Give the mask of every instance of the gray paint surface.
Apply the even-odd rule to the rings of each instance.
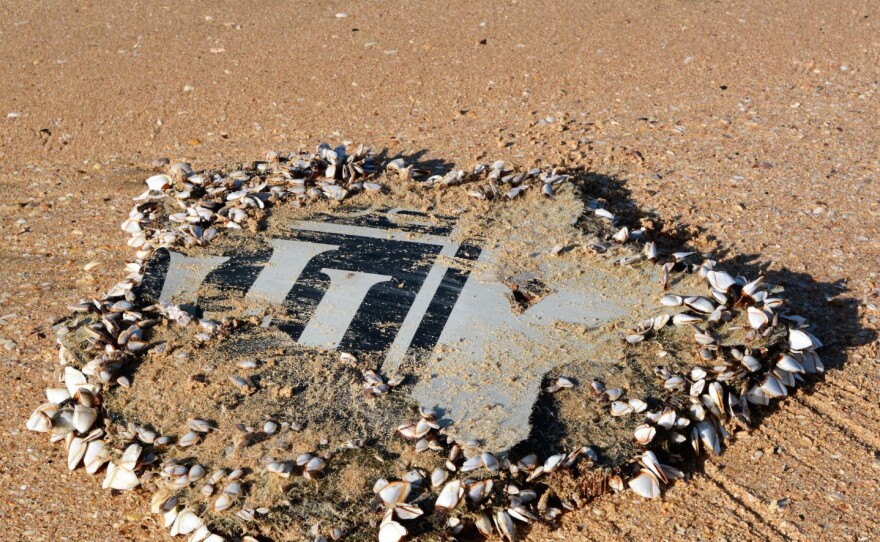
[[[540,280],[549,289],[539,301],[522,311],[511,300],[510,288],[503,283],[514,271],[504,268],[503,256],[511,257],[507,244],[484,247],[454,304],[433,350],[416,362],[415,383],[409,394],[419,405],[440,407],[450,425],[448,431],[460,440],[476,439],[484,448],[503,452],[529,436],[529,418],[546,372],[574,361],[596,363],[598,372],[608,353],[609,334],[592,333],[618,320],[635,321],[641,301],[655,292],[654,277],[636,269],[616,267],[607,261],[587,264],[580,258],[551,256],[544,246],[547,240],[520,232],[520,260],[525,262],[529,277]],[[411,343],[461,243],[450,237],[401,230],[317,221],[298,221],[291,227],[296,230],[442,246],[440,254],[414,297],[380,368],[387,375],[403,369],[412,356]],[[302,346],[336,349],[373,286],[393,279],[390,275],[321,267],[320,274],[330,279],[297,342]],[[341,250],[339,245],[288,239],[270,239],[271,255],[244,296],[253,307],[282,305],[310,262],[324,253]],[[162,302],[195,303],[200,285],[210,272],[229,260],[230,255],[194,257],[172,252],[161,296]]]
[[[509,289],[499,281],[489,265],[480,272],[471,275],[442,333],[437,347],[428,360],[424,378],[413,389],[411,396],[422,405],[440,407],[454,424],[449,430],[460,440],[474,439],[487,449],[504,451],[527,438],[530,430],[529,418],[544,376],[551,369],[573,361],[596,360],[597,366],[603,361],[594,357],[607,350],[598,342],[603,339],[597,335],[571,333],[567,327],[557,327],[559,323],[573,324],[589,329],[596,329],[610,322],[628,318],[642,297],[652,293],[647,280],[622,279],[597,268],[580,269],[577,278],[554,286],[556,290],[521,314],[515,314],[508,299]],[[491,264],[492,253],[484,252],[480,263]],[[566,267],[560,260],[550,267]]]

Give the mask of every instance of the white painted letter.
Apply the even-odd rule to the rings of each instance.
[[[321,272],[330,278],[331,283],[298,341],[302,345],[335,348],[339,345],[368,292],[375,284],[390,280],[392,276],[333,269],[322,269]]]
[[[198,289],[208,274],[230,258],[221,256],[191,257],[175,252],[170,252],[170,262],[160,296],[160,302],[179,304],[196,304],[198,297]]]
[[[282,239],[272,239],[273,252],[271,258],[259,275],[247,294],[246,299],[253,302],[268,302],[274,304],[282,304],[310,260],[321,253],[339,248],[340,246]]]

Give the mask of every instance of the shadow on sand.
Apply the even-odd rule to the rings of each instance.
[[[753,280],[760,276],[765,277],[765,282],[783,287],[787,314],[803,316],[810,324],[810,328],[823,344],[818,353],[822,358],[826,371],[845,369],[846,349],[870,343],[877,339],[877,332],[860,325],[858,309],[860,299],[851,295],[845,281],[824,282],[816,280],[811,275],[784,268],[770,270],[770,263],[762,259],[760,254],[734,254],[730,250],[720,249],[707,254],[696,254],[694,262],[699,263],[705,258],[716,260],[718,269]],[[617,217],[613,227],[627,226],[632,230],[648,222],[652,224],[650,240],[655,241],[662,254],[691,249],[691,240],[700,234],[712,235],[704,228],[684,223],[671,223],[660,214],[644,212],[638,208],[624,182],[615,178],[574,168],[568,172],[582,189],[584,200],[602,199]],[[559,443],[577,441],[576,435],[569,435],[565,423],[560,418],[557,400],[553,394],[542,393],[532,412],[530,438],[511,451],[512,458],[528,452],[536,452],[542,457],[571,451],[562,449]],[[780,409],[783,401],[773,399],[768,407],[752,407],[750,429],[758,427],[767,417]],[[598,467],[632,469],[616,457],[606,457],[601,450],[596,450],[599,456],[597,463]],[[822,375],[805,375],[805,380],[794,393],[811,393],[823,380]],[[589,489],[580,491],[586,498],[580,505],[609,490],[606,483],[597,484],[590,480]],[[687,473],[700,472],[707,457],[690,455],[683,464]],[[601,236],[602,232],[588,231],[592,226],[584,220],[583,231]]]

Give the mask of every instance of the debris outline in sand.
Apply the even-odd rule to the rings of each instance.
[[[65,440],[70,471],[83,465],[91,475],[107,465],[103,488],[129,491],[145,484],[158,487],[150,509],[162,515],[171,535],[190,535],[190,540],[223,540],[204,519],[207,504],[185,504],[174,492],[206,478],[205,466],[160,459],[176,440],[130,422],[104,418],[104,388],[132,384],[122,369],[150,349],[149,330],[163,322],[200,326],[196,339],[206,342],[235,331],[236,320],[197,320],[177,305],[154,303],[144,306],[137,295],[145,279],[144,266],[156,250],[205,245],[222,236],[223,230],[256,227],[254,217],[283,202],[344,201],[362,193],[386,191],[369,151],[362,146],[352,153],[322,143],[315,154],[285,155],[273,152],[251,168],[228,173],[194,172],[189,164],[172,164],[169,173],[151,176],[122,229],[131,235],[128,244],[138,252],[126,279],[112,287],[104,298],[71,306],[79,316],[76,325],[58,324],[63,387],[47,389],[47,402],[36,409],[26,424],[29,430],[49,433],[53,442]],[[589,392],[606,400],[610,417],[644,417],[632,432],[637,451],[627,463],[606,474],[601,485],[618,492],[627,488],[648,499],[660,496],[662,486],[686,476],[681,469],[662,463],[681,461],[683,451],[720,453],[732,425],[750,423],[750,405],[763,406],[789,393],[805,375],[823,372],[818,341],[808,330],[805,319],[784,312],[780,288],[724,273],[712,260],[691,263],[698,255],[688,251],[662,254],[645,230],[611,229],[617,218],[603,201],[587,199],[586,212],[607,228],[583,250],[605,258],[614,253],[613,266],[641,266],[657,270],[660,314],[638,320],[627,332],[617,331],[621,342],[635,349],[657,342],[668,356],[667,346],[681,347],[681,333],[689,333],[702,361],[685,373],[658,364],[654,372],[670,400],[654,405],[595,379],[589,385]],[[432,491],[421,485],[428,472],[414,468],[400,481],[377,480],[373,508],[386,511],[379,526],[379,540],[397,541],[408,535],[407,522],[420,521],[433,509],[434,525],[455,534],[473,528],[488,536],[494,529],[508,541],[515,538],[515,521],[555,521],[564,509],[579,505],[579,498],[557,494],[558,477],[581,475],[600,459],[591,445],[578,446],[572,452],[550,455],[542,462],[532,453],[517,461],[479,449],[479,443],[448,438],[435,410],[426,408],[415,422],[399,424],[397,434],[416,441],[415,452],[430,450],[446,454],[445,464],[431,471]],[[568,175],[554,170],[513,171],[502,162],[427,177],[419,182],[419,190],[446,190],[459,185],[475,200],[505,202],[533,195],[551,202],[557,192],[576,189]],[[240,502],[242,486],[239,479],[254,472],[219,469],[209,476],[203,495],[213,498],[213,512],[224,513]],[[332,466],[332,457],[301,453],[295,460],[268,462],[264,473],[289,478],[295,471],[305,479],[321,479]],[[214,429],[207,421],[194,418],[176,442],[178,449],[198,446]],[[367,393],[382,397],[402,383],[400,376],[364,372]],[[399,158],[386,164],[385,182],[409,183],[422,173]],[[235,529],[248,539],[247,527],[272,512],[268,509],[240,506]],[[578,387],[572,379],[560,374],[542,393],[550,395]],[[704,291],[679,291],[675,278],[686,275],[702,280]],[[94,359],[76,359],[73,339],[86,344]],[[246,394],[252,383],[238,375],[232,382]],[[269,420],[261,433],[274,435],[280,426]],[[326,533],[335,539],[346,534],[335,525]],[[183,212],[165,213],[160,205],[178,206]],[[411,492],[421,486],[422,495],[407,502]],[[359,449],[363,443],[350,442],[348,448]],[[622,248],[641,244],[639,252]],[[448,480],[457,473],[469,478]]]

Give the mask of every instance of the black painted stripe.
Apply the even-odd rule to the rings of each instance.
[[[440,285],[421,322],[408,349],[406,365],[411,364],[414,359],[422,360],[421,357],[434,348],[470,274],[470,268],[450,267],[445,273]],[[469,261],[476,261],[482,250],[474,245],[462,244],[454,257]]]

